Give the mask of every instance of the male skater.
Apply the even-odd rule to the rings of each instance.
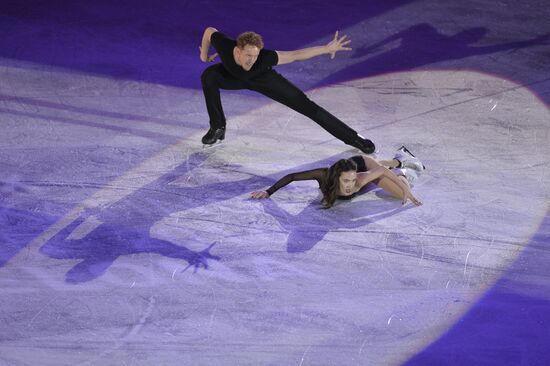
[[[331,134],[345,143],[357,148],[366,154],[372,154],[375,150],[375,146],[372,141],[361,136],[354,130],[312,101],[299,89],[272,68],[274,66],[312,58],[324,54],[330,54],[333,59],[337,51],[348,51],[352,48],[346,47],[352,40],[347,40],[345,35],[339,38],[337,31],[332,41],[325,45],[290,51],[276,51],[264,49],[261,36],[253,32],[245,32],[238,36],[237,40],[231,39],[213,27],[207,27],[204,32],[200,49],[200,59],[204,62],[211,62],[219,55],[221,59],[221,63],[210,66],[202,74],[201,79],[210,121],[210,129],[202,139],[203,144],[211,145],[225,138],[226,119],[222,107],[219,89],[233,90],[246,89],[256,91],[295,110],[313,120]],[[209,55],[210,46],[214,47],[217,52]]]

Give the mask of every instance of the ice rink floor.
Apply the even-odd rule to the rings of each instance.
[[[550,213],[550,82],[549,11],[542,1],[485,3],[473,0],[459,3],[431,1],[324,3],[306,1],[270,3],[178,2],[75,2],[7,2],[0,10],[0,241],[0,365],[550,365]],[[256,93],[228,91],[221,94],[229,124],[224,142],[205,149],[199,141],[209,126],[199,78],[203,68],[197,50],[204,27],[215,26],[233,36],[248,29],[259,31],[270,49],[293,49],[328,43],[336,29],[350,36],[354,50],[331,59],[325,56],[276,68],[307,93],[309,97],[377,144],[376,158],[391,158],[399,146],[406,145],[428,167],[412,187],[423,206],[404,205],[373,186],[351,201],[339,201],[332,209],[322,209],[316,182],[295,182],[263,201],[250,200],[250,192],[264,189],[289,172],[322,167],[359,152],[332,137],[312,121]]]

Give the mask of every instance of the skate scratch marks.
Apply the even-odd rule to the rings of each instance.
[[[136,324],[131,327],[127,334],[123,336],[116,342],[114,346],[102,352],[95,358],[81,363],[79,364],[89,364],[94,363],[115,351],[121,347],[129,340],[139,332],[147,321],[153,311],[155,306],[156,300],[154,296],[150,296],[148,299],[148,305],[145,311]]]
[[[394,276],[386,266],[384,262],[384,260],[380,253],[377,252],[377,254],[379,257],[382,268],[385,272],[389,274],[392,279],[395,278]]]
[[[471,252],[471,251],[472,250],[468,251],[465,262],[464,269],[464,276],[466,276],[467,267],[469,256]]]
[[[361,355],[364,348],[366,344],[367,340],[364,340],[362,343],[358,353],[358,355]]]
[[[30,323],[26,326],[31,327],[32,325],[32,324],[37,317],[55,300],[56,300],[58,296],[55,296],[37,312],[29,322]]]
[[[390,325],[393,318],[398,318],[396,319],[401,320],[403,319],[398,317],[394,314],[392,314],[389,318],[387,322],[388,327]]]
[[[134,325],[130,330],[127,335],[122,338],[120,344],[116,347],[118,348],[120,347],[122,343],[133,336],[139,332],[148,319],[152,312],[156,302],[155,298],[152,296],[148,299],[149,303],[147,307],[147,308],[143,314],[140,318],[137,324]]]
[[[312,345],[308,346],[306,350],[304,352],[301,359],[299,366],[302,366],[303,363],[306,355],[311,347],[311,346]]]
[[[212,330],[212,328],[214,321],[218,306],[216,305],[212,312],[209,320],[208,329],[208,338],[212,337],[211,336]]]

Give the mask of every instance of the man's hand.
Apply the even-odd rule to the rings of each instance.
[[[349,47],[344,47],[350,43],[352,42],[349,38],[348,40],[346,35],[341,36],[343,37],[338,38],[338,31],[336,31],[335,34],[334,39],[326,45],[327,50],[330,55],[331,59],[334,59],[336,52],[341,51],[350,51],[353,49]]]
[[[201,46],[199,46],[200,56],[201,61],[206,63],[209,62],[213,62],[216,58],[219,55],[216,53],[209,55],[207,53],[207,51],[203,53],[203,50]]]
[[[336,52],[341,51],[349,51],[353,49],[349,47],[344,47],[351,42],[346,35],[339,38],[337,30],[333,40],[325,45],[312,47],[291,51],[276,51],[278,55],[278,65],[287,64],[296,61],[305,60],[322,55],[329,54],[332,60],[335,56]]]
[[[266,192],[268,191],[256,191],[251,193],[251,198],[256,199],[262,199],[270,197],[268,196],[270,195]]]

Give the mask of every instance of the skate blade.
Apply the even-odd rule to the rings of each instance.
[[[223,140],[217,140],[215,143],[211,144],[203,144],[202,147],[204,149],[209,149],[214,148],[222,144]]]
[[[415,156],[406,146],[402,145],[398,150],[401,150],[406,153],[413,157],[415,157]]]
[[[398,150],[402,150],[404,152],[408,154],[414,158],[416,158],[416,157],[406,146],[402,145]],[[426,166],[422,163],[423,170],[426,170]]]

